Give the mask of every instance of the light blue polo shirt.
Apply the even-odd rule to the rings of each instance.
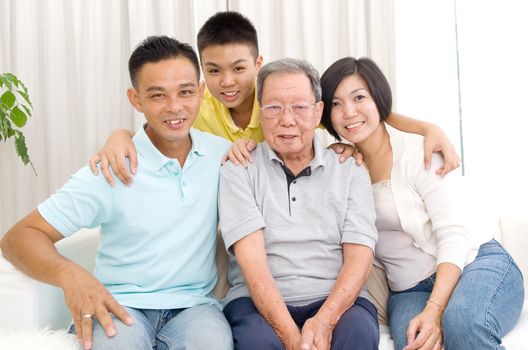
[[[96,258],[95,276],[103,283],[120,304],[136,308],[153,309],[186,308],[206,303],[219,305],[212,294],[217,278],[215,262],[216,235],[218,216],[217,200],[221,159],[231,145],[227,140],[191,128],[192,147],[182,169],[177,160],[168,158],[157,150],[141,127],[133,139],[138,153],[138,170],[130,188],[117,181],[115,187],[110,187],[101,174],[95,177],[87,165],[69,179],[67,183],[53,195],[38,206],[39,213],[64,236],[68,236],[82,228],[100,226],[101,242]]]

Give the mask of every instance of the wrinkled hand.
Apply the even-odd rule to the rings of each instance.
[[[424,137],[424,156],[425,168],[429,169],[431,165],[431,161],[433,152],[441,152],[444,158],[444,165],[434,172],[438,175],[443,176],[460,166],[460,158],[457,153],[455,148],[441,129],[437,126],[433,125],[428,133]]]
[[[444,348],[442,347],[443,339],[441,329],[441,320],[442,314],[436,311],[430,311],[426,309],[412,319],[407,330],[407,344],[402,350],[413,350],[417,349],[424,350],[439,350]]]
[[[112,187],[116,184],[110,171],[110,167],[115,175],[123,183],[127,186],[131,184],[133,178],[131,174],[136,174],[138,161],[137,160],[137,153],[134,145],[131,140],[129,132],[125,130],[115,130],[110,136],[104,146],[100,149],[96,155],[92,156],[89,162],[90,167],[94,175],[98,175],[97,163],[99,163],[101,171],[106,180]],[[127,165],[126,158],[129,158],[130,162],[130,172]]]
[[[329,323],[317,318],[317,316],[314,316],[306,321],[301,331],[301,336],[302,338],[300,348],[302,350],[330,350],[333,328]]]
[[[64,282],[60,284],[64,292],[65,300],[72,315],[75,327],[76,334],[84,349],[92,349],[92,342],[93,318],[81,317],[84,315],[94,315],[105,330],[106,335],[110,337],[114,336],[116,332],[111,317],[111,313],[128,325],[132,325],[133,321],[132,318],[126,311],[112,296],[101,283],[84,269],[78,268],[65,275]]]
[[[331,149],[336,153],[340,155],[339,162],[342,163],[351,157],[354,157],[358,166],[360,166],[364,164],[363,160],[363,156],[354,145],[347,144],[341,143],[335,143],[327,147]]]
[[[240,165],[241,164],[245,167],[247,167],[249,161],[252,164],[253,160],[251,156],[251,152],[256,148],[257,144],[255,141],[248,139],[239,139],[234,141],[232,146],[228,153],[224,157],[221,164],[225,164],[229,160],[236,165]]]

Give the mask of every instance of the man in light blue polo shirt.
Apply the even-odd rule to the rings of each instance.
[[[220,165],[223,156],[230,147],[230,143],[218,137],[191,129],[203,97],[204,85],[199,83],[199,67],[197,55],[190,46],[167,37],[149,37],[134,50],[128,63],[133,87],[128,90],[128,97],[133,106],[146,117],[148,124],[133,137],[139,160],[134,186],[130,187],[117,183],[115,187],[109,186],[102,176],[94,177],[88,167],[82,168],[59,190],[13,227],[3,238],[1,247],[5,257],[30,276],[62,288],[73,318],[76,332],[85,349],[227,349],[233,348],[230,328],[212,294],[216,279],[215,253],[217,218],[217,199]],[[58,254],[53,244],[83,227],[99,227],[101,231],[101,242],[96,259],[95,277],[79,266]]]

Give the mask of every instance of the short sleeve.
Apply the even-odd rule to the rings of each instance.
[[[220,227],[227,251],[231,255],[233,255],[232,246],[238,241],[244,237],[260,229],[265,227],[264,219],[261,211],[257,204],[248,169],[242,166],[238,166],[229,161],[221,169],[220,176],[219,207]]]

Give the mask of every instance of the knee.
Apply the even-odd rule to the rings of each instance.
[[[232,329],[235,349],[268,350],[279,349],[283,349],[282,344],[274,331],[264,319],[258,319],[254,318],[253,323],[248,320],[242,325],[234,325]]]
[[[476,326],[480,323],[478,312],[473,308],[464,305],[463,301],[453,298],[450,302],[444,313],[442,320],[442,330],[443,334],[457,334],[461,333],[466,334],[470,334],[478,330]]]
[[[332,340],[332,348],[341,349],[378,349],[379,341],[379,326],[377,320],[371,313],[364,309],[356,306],[357,310],[350,310],[345,313],[334,330]]]
[[[233,349],[233,337],[231,329],[225,318],[224,320],[211,320],[202,330],[199,334],[195,334],[194,338],[191,343],[192,346],[188,349],[210,349],[229,350]]]
[[[147,335],[140,328],[140,326],[136,325],[129,326],[124,324],[118,320],[113,319],[114,325],[116,329],[116,334],[112,337],[108,337],[101,325],[97,322],[95,322],[92,334],[92,340],[93,342],[92,349],[97,350],[101,349],[108,350],[133,349],[145,349],[152,348],[153,344]]]
[[[458,303],[451,305],[451,301],[449,305],[446,309],[442,321],[442,331],[445,345],[447,349],[494,349],[498,347],[500,343],[500,339],[497,333],[490,328],[485,319],[485,311],[480,308],[469,308]]]

